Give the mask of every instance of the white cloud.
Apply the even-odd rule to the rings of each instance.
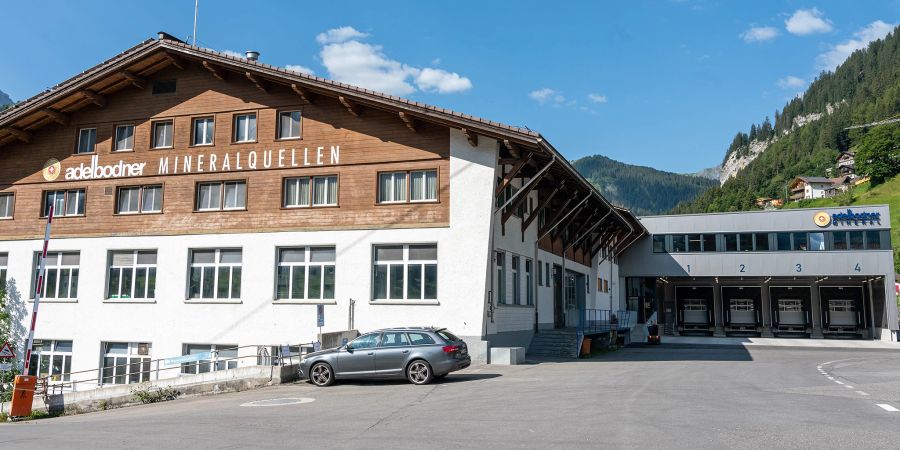
[[[467,91],[472,88],[471,80],[457,73],[429,67],[421,68],[411,66],[389,58],[383,51],[382,46],[360,42],[357,38],[368,36],[348,27],[344,27],[321,33],[316,40],[325,44],[320,51],[321,60],[330,77],[337,81],[395,95],[408,95],[419,90],[443,94]]]
[[[299,65],[286,65],[285,68],[287,70],[296,72],[309,75],[313,75],[315,73],[312,69],[305,66]]]
[[[805,86],[806,82],[804,79],[794,76],[788,76],[778,80],[777,83],[778,86],[783,89],[796,89]]]
[[[878,20],[859,30],[854,33],[854,38],[838,44],[817,57],[817,63],[819,68],[825,70],[833,70],[847,59],[854,51],[865,48],[870,42],[883,38],[893,30],[896,25],[883,22],[884,21]]]
[[[604,95],[597,94],[593,93],[591,93],[587,95],[588,100],[589,100],[595,103],[607,103],[607,97]]]
[[[779,31],[775,28],[770,26],[764,27],[752,27],[738,36],[747,43],[760,42],[769,42],[774,40],[779,35]]]
[[[529,97],[542,105],[551,104],[556,107],[557,107],[565,103],[566,99],[560,92],[550,88],[542,88],[529,93]]]
[[[467,78],[455,73],[448,72],[440,69],[424,68],[415,79],[416,86],[420,89],[427,92],[437,92],[442,94],[460,92],[471,89],[472,85],[471,81]]]
[[[369,36],[369,34],[361,32],[350,26],[338,27],[340,28],[331,29],[316,36],[316,41],[321,44],[342,43],[354,39],[364,38]]]
[[[797,35],[806,35],[829,32],[833,29],[831,21],[824,17],[823,13],[816,8],[804,10],[802,9],[796,11],[785,21],[785,25],[788,32]]]
[[[229,56],[244,59],[246,59],[245,54],[246,53],[225,49],[227,50],[222,50],[218,52]]]

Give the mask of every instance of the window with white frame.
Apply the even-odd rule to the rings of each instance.
[[[5,291],[6,287],[7,272],[8,264],[8,253],[0,253],[0,291]]]
[[[190,262],[189,299],[239,299],[241,289],[242,249],[198,249],[190,251]]]
[[[423,202],[437,200],[437,170],[417,170],[415,171],[378,173],[378,203]]]
[[[199,355],[200,359],[195,362],[183,363],[181,369],[181,374],[192,374],[205,373],[216,370],[235,369],[238,365],[238,359],[237,344],[183,344],[183,355]]]
[[[306,299],[313,300],[326,299],[330,300],[335,298],[335,247],[295,247],[291,248],[279,248],[278,253],[276,300],[301,300]]]
[[[236,181],[214,182],[203,182],[197,184],[196,209],[198,211],[235,210],[246,209],[246,182],[242,180]]]
[[[13,193],[9,192],[7,193],[0,193],[0,219],[13,219],[15,197]]]
[[[130,384],[150,381],[151,365],[151,343],[103,342],[102,347],[102,375],[101,384]]]
[[[520,257],[514,254],[511,258],[511,268],[513,288],[512,291],[512,304],[521,304],[521,288],[520,265]]]
[[[537,265],[538,270],[537,277],[539,287],[543,285],[543,264],[539,259]]]
[[[234,142],[238,143],[245,142],[252,142],[256,141],[256,125],[257,118],[255,113],[249,114],[240,114],[235,116],[234,121]]]
[[[45,261],[45,277],[43,286],[42,299],[76,299],[79,279],[80,252],[48,252]],[[35,252],[34,259],[34,282],[36,282],[39,274],[41,252]],[[31,289],[33,299],[35,289]]]
[[[39,340],[37,339],[33,341],[31,358],[28,375],[48,378],[50,382],[63,382],[70,381],[71,365],[73,341],[69,340]]]
[[[279,113],[278,120],[278,139],[299,139],[301,136],[301,111],[285,111]]]
[[[85,188],[77,189],[49,191],[44,191],[44,206],[42,210],[42,217],[47,217],[52,204],[54,213],[54,217],[73,216],[83,216],[85,213]]]
[[[283,201],[283,207],[290,208],[317,206],[333,206],[337,205],[338,192],[338,179],[337,175],[326,175],[322,176],[284,178]]]
[[[193,118],[192,137],[192,145],[196,146],[213,145],[214,141],[214,130],[215,126],[213,117]]]
[[[526,305],[533,305],[534,303],[533,271],[533,261],[526,258],[525,262],[526,284]]]
[[[496,287],[496,304],[507,304],[506,293],[506,253],[498,250],[495,255],[496,277],[495,275]]]
[[[152,147],[156,149],[163,148],[169,148],[173,147],[174,120],[165,120],[161,121],[153,122],[152,127],[153,132],[152,141]]]
[[[114,151],[128,151],[133,150],[134,136],[134,126],[129,124],[125,125],[117,125],[115,132]]]
[[[157,252],[153,250],[125,250],[123,251],[111,251],[109,255],[109,263],[107,293],[107,299],[155,299],[155,290],[157,267]]]
[[[161,213],[162,199],[162,191],[163,189],[161,185],[148,185],[146,186],[135,186],[119,187],[117,191],[116,214],[122,214]]]
[[[82,128],[79,130],[78,145],[76,149],[76,154],[90,153],[94,153],[96,144],[96,128]]]
[[[379,245],[374,247],[373,282],[373,300],[437,300],[437,244],[406,244],[404,245]]]

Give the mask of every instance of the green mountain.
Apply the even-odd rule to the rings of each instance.
[[[4,109],[6,109],[7,105],[10,105],[14,103],[10,97],[1,90],[0,91],[0,112]]]
[[[748,164],[720,186],[711,188],[692,200],[684,202],[673,209],[673,213],[732,211],[753,209],[756,197],[785,198],[788,183],[797,175],[826,176],[826,169],[834,167],[839,151],[852,150],[874,128],[866,127],[846,130],[850,125],[865,124],[894,117],[900,113],[900,34],[896,28],[882,40],[873,41],[866,49],[857,50],[833,72],[824,72],[813,82],[802,96],[793,99],[780,110],[775,112],[774,122],[767,118],[760,124],[751,125],[750,133],[737,133],[724,158],[754,157]],[[760,149],[760,143],[763,147],[757,156],[751,149]]]
[[[692,200],[697,194],[719,183],[715,180],[702,177],[665,172],[648,167],[625,164],[600,155],[595,155],[572,161],[573,166],[595,186],[614,204],[627,208],[637,215],[659,214],[668,211],[680,202]]]

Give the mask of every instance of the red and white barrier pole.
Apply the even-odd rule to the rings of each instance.
[[[27,342],[25,349],[25,355],[22,374],[27,375],[30,368],[31,356],[37,315],[43,290],[46,270],[45,262],[47,253],[54,210],[54,206],[52,202],[49,208],[42,253],[41,254],[38,275],[35,285],[36,284],[31,322]]]

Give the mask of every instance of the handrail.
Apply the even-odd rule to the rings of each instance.
[[[131,362],[109,366],[103,366],[93,369],[42,376],[38,375],[38,383],[44,387],[43,396],[61,393],[65,391],[77,391],[79,386],[87,383],[94,384],[96,388],[112,385],[124,385],[175,378],[181,374],[183,369],[196,368],[197,373],[204,373],[227,369],[228,362],[251,358],[256,359],[258,365],[273,366],[283,366],[293,363],[293,353],[287,357],[287,364],[281,354],[282,343],[275,345],[248,345],[233,347],[220,348],[210,351],[211,358],[190,362],[166,365],[165,360],[190,355],[180,355],[175,357],[155,359],[148,361]],[[237,351],[248,348],[256,348],[255,354],[239,355],[229,358],[219,358],[219,352],[228,351]],[[314,347],[314,343],[301,343],[288,346],[300,348],[300,353],[296,356],[301,357],[311,351]],[[135,367],[139,367],[137,371],[123,374],[116,374],[118,368]],[[180,371],[175,376],[160,378],[160,373],[172,370]],[[125,383],[104,382],[104,380],[113,380],[120,377],[125,378]],[[96,377],[81,379],[76,375],[88,374],[97,373]],[[269,356],[269,346],[277,350]],[[207,365],[207,370],[201,372],[201,365]],[[139,381],[131,381],[133,376],[138,376]],[[122,355],[128,358],[135,355]],[[225,367],[219,368],[221,363]],[[150,374],[154,375],[152,380]],[[34,368],[39,371],[39,367]]]

